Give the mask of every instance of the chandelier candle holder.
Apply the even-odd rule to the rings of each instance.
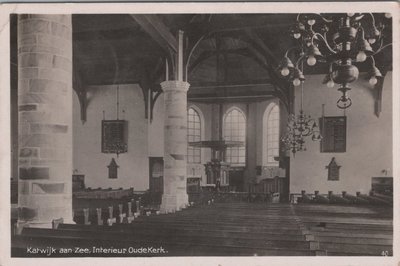
[[[295,25],[290,30],[291,35],[298,41],[298,45],[287,50],[281,62],[279,67],[281,75],[292,81],[294,86],[299,86],[305,79],[303,73],[299,68],[300,62],[306,61],[309,66],[313,66],[320,62],[329,66],[329,71],[322,82],[330,88],[334,88],[335,84],[339,85],[338,91],[342,94],[337,103],[337,107],[341,109],[346,109],[352,105],[352,101],[348,94],[351,83],[358,79],[359,71],[357,65],[370,61],[368,75],[370,83],[373,87],[382,76],[380,70],[376,67],[374,56],[381,52],[387,47],[392,45],[390,35],[386,36],[385,29],[389,27],[391,20],[391,14],[354,13],[334,14],[330,15],[312,14],[298,14]]]
[[[287,125],[287,130],[285,135],[280,139],[283,143],[286,150],[292,152],[294,157],[297,151],[306,151],[305,138],[311,136],[312,141],[320,141],[322,138],[320,132],[319,127],[316,122],[311,116],[304,113],[303,106],[303,82],[301,82],[301,98],[299,114],[297,116],[293,113],[289,115]]]

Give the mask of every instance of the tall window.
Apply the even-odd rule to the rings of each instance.
[[[273,158],[279,156],[279,139],[280,141],[279,132],[280,119],[279,112],[279,105],[273,102],[267,109],[264,114],[263,123],[263,165],[275,166],[280,164]]]
[[[228,112],[225,117],[224,122],[224,139],[228,141],[241,141],[245,143],[246,137],[246,121],[245,116],[238,108],[234,108]],[[227,148],[226,153],[226,161],[229,163],[239,165],[245,165],[245,156],[246,150],[245,145],[241,147],[233,147]]]
[[[193,142],[200,141],[201,139],[201,124],[200,117],[198,113],[195,109],[189,107],[188,112],[188,142]],[[192,147],[188,145],[187,154],[187,162],[190,163],[201,163],[201,148],[196,147]]]

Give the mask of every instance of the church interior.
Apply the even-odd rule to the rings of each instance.
[[[389,13],[277,14],[233,14],[76,14],[68,15],[12,14],[10,18],[11,118],[11,256],[16,257],[232,256],[393,256],[393,230],[392,19]],[[143,252],[143,246],[156,248]]]

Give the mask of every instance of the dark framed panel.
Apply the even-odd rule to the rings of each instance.
[[[163,157],[149,157],[149,188],[151,193],[158,193],[162,194],[163,192],[163,188],[164,164]]]
[[[84,190],[85,188],[85,175],[79,174],[73,174],[72,177],[73,187],[73,191],[77,191]]]
[[[199,193],[200,191],[200,177],[188,177],[187,180],[187,193]]]
[[[127,128],[125,120],[102,120],[102,144],[101,142],[102,149],[102,153],[114,153],[118,154],[127,152],[127,144],[126,140],[127,134]]]
[[[393,195],[393,177],[389,177],[385,176],[386,177],[372,177],[371,183],[371,187],[372,191],[378,193],[386,195]]]
[[[322,138],[320,146],[320,152],[333,153],[337,153],[346,152],[347,125],[347,116],[333,116],[331,117],[322,117],[319,121]]]

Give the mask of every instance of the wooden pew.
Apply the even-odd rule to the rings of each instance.
[[[97,226],[90,226],[70,224],[60,224],[59,229],[95,231],[111,231],[124,232],[128,234],[135,233],[133,234],[153,235],[174,234],[178,235],[185,234],[189,234],[193,236],[200,235],[214,237],[212,236],[229,238],[232,237],[251,240],[254,239],[286,240],[305,240],[305,236],[298,232],[294,234],[282,234],[279,232],[266,232],[258,231],[253,233],[227,229],[222,231],[221,229],[211,228],[206,227],[197,229],[177,227],[166,227],[154,229],[153,225],[139,225],[133,224],[131,225],[117,224],[111,227]]]
[[[113,206],[109,206],[111,207],[108,207],[109,215],[107,220],[107,224],[110,226],[114,225],[113,224],[117,222],[117,220],[114,216],[113,210]]]
[[[342,192],[342,197],[350,201],[352,203],[350,204],[364,205],[368,205],[369,203],[369,201],[357,196],[351,195],[349,194],[345,191]]]
[[[103,225],[102,210],[101,208],[96,208],[97,220],[97,225]]]
[[[334,195],[332,191],[328,191],[328,193],[329,203],[334,204],[350,204],[351,202],[351,201],[339,195]]]
[[[314,205],[296,205],[294,208],[295,212],[314,236],[315,240],[319,242],[319,248],[327,251],[327,255],[337,256],[341,255],[354,256],[358,255],[373,256],[380,256],[382,251],[386,254],[392,254],[393,250],[393,231],[392,218],[382,218],[381,213],[390,213],[391,209],[383,210],[379,210],[382,212],[368,211],[368,208],[362,207],[358,213],[354,211],[354,207],[349,207],[329,206],[321,207]],[[337,214],[338,210],[344,213],[348,212],[353,215],[340,217],[330,216]],[[341,195],[346,199],[346,192]]]
[[[259,255],[315,255],[317,251],[308,250],[309,243],[305,242],[275,242],[255,241],[251,243],[248,241],[229,239],[231,241],[224,243],[216,243],[216,239],[204,238],[196,239],[195,244],[192,238],[188,238],[187,242],[181,237],[176,237],[169,235],[160,241],[159,237],[156,239],[142,239],[126,237],[126,233],[119,235],[114,232],[105,236],[101,235],[97,232],[75,231],[76,232],[47,229],[27,228],[21,236],[27,240],[30,240],[28,244],[33,245],[35,241],[50,244],[53,246],[85,246],[85,244],[89,246],[96,245],[113,246],[142,245],[160,245],[160,242],[169,251],[168,255],[172,256],[181,255],[210,255],[211,250],[206,248],[213,247],[214,253],[217,249],[219,255],[236,255],[240,254],[245,255],[254,255],[255,253]],[[287,243],[292,243],[292,248],[280,247],[289,245]]]

